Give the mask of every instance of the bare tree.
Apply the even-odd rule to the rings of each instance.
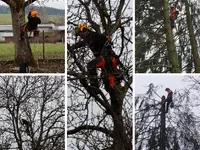
[[[3,137],[10,138],[9,143],[12,147],[16,147],[20,150],[30,149],[35,150],[55,150],[59,149],[64,150],[64,143],[65,139],[64,134],[64,84],[64,77],[28,77],[30,76],[22,77],[11,77],[5,76],[0,78],[1,85],[0,88],[0,98],[1,96],[0,109],[1,113],[0,118],[1,118],[0,131],[4,131],[3,133]]]
[[[111,90],[105,89],[105,86],[103,82],[103,76],[99,74],[99,83],[102,85],[98,88],[99,94],[95,93],[93,88],[87,81],[88,77],[87,75],[86,64],[92,59],[93,55],[87,47],[81,48],[77,50],[72,50],[68,51],[68,119],[68,137],[70,141],[67,147],[71,147],[75,149],[105,149],[120,150],[124,149],[128,150],[132,150],[132,97],[131,93],[132,76],[131,72],[132,68],[132,25],[131,27],[132,13],[131,2],[123,0],[111,1],[112,0],[102,1],[90,0],[86,2],[81,0],[75,0],[68,2],[68,17],[68,44],[77,41],[73,34],[74,27],[75,27],[80,23],[88,23],[92,28],[94,30],[99,33],[112,36],[113,45],[113,49],[118,56],[123,65],[120,68],[123,78],[121,84],[117,85]],[[110,103],[114,104],[117,107],[111,107]]]

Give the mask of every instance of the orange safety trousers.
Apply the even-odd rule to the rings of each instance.
[[[109,74],[108,77],[109,85],[112,89],[115,85],[115,79],[114,74]],[[102,56],[100,56],[101,60],[102,61],[96,64],[96,68],[105,68],[106,66],[106,61],[104,57]],[[117,70],[117,59],[115,57],[112,56],[110,57],[111,61],[112,64],[111,65],[112,70],[115,71]]]

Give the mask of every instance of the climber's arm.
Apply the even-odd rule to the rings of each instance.
[[[84,41],[80,41],[76,43],[71,46],[69,45],[71,44],[67,44],[67,49],[70,51],[72,51],[79,48],[86,46],[86,43]]]

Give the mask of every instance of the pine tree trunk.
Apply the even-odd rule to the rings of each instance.
[[[178,58],[176,51],[176,49],[174,43],[173,37],[172,30],[169,17],[169,12],[168,7],[169,5],[168,0],[164,0],[164,6],[163,4],[164,10],[164,26],[165,30],[166,38],[167,47],[169,60],[172,66],[171,72],[174,73],[180,73],[180,68]]]
[[[14,38],[15,56],[15,60],[16,64],[20,66],[20,72],[24,72],[26,64],[30,65],[34,65],[35,63],[31,50],[29,40],[19,40],[20,38],[21,26],[24,25],[25,21],[25,10],[22,2],[20,6],[20,2],[14,7],[10,7],[12,19],[13,34]]]
[[[166,101],[164,104],[163,101],[165,101],[165,96],[162,96],[162,99],[161,104],[162,102],[161,111],[161,125],[160,129],[161,127],[160,132],[160,141],[161,139],[160,144],[160,150],[165,150],[165,139],[166,141],[165,132],[165,107]]]
[[[198,52],[197,45],[194,33],[193,25],[192,24],[192,19],[190,14],[189,5],[187,0],[185,0],[186,13],[187,23],[189,33],[190,41],[192,49],[193,61],[194,61],[195,71],[196,73],[200,73],[200,60]]]

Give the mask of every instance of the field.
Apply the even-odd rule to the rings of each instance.
[[[11,15],[9,14],[0,14],[0,25],[8,25],[12,24],[11,17]],[[63,23],[64,19],[64,17],[63,16],[49,15],[48,18],[49,21],[52,21],[58,23]],[[27,20],[27,17],[26,18]]]
[[[0,14],[0,21],[1,19],[0,24],[3,25],[7,25],[12,24],[11,21],[11,15],[9,14]]]
[[[45,58],[43,61],[43,45],[38,43],[36,44],[32,43],[31,46],[34,57],[38,64],[38,68],[36,69],[32,69],[32,72],[36,73],[40,72],[38,73],[64,73],[65,67],[64,68],[65,61],[64,63],[65,57],[65,49],[64,44],[54,44],[46,43],[45,46]],[[0,46],[0,67],[1,73],[8,73],[17,72],[17,71],[12,69],[17,66],[14,66],[14,44],[12,43],[1,43]]]
[[[65,52],[64,49],[64,44],[54,44],[46,43],[45,46],[45,58],[48,59],[64,59]],[[5,61],[14,60],[14,44],[12,43],[1,43],[0,46],[0,61]],[[35,59],[42,59],[43,57],[43,45],[41,44],[36,44],[32,43],[31,46],[33,54]]]

